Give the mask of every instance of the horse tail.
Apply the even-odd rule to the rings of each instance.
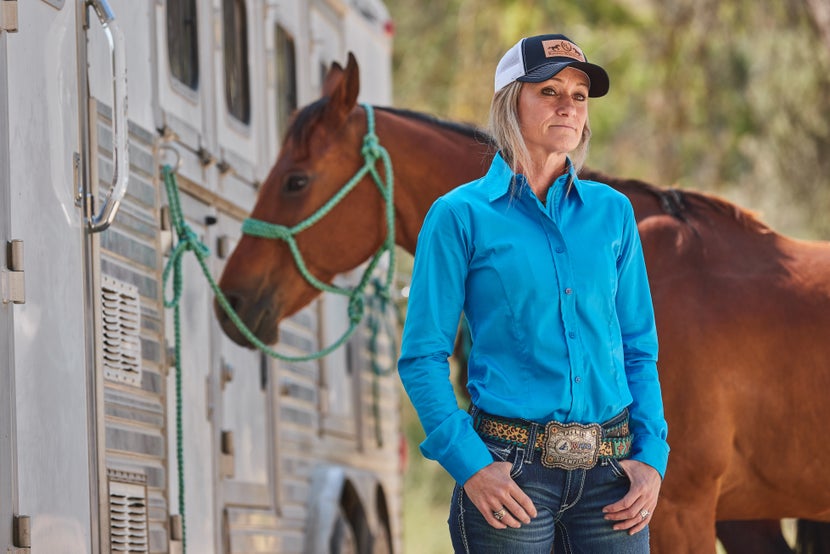
[[[823,554],[830,553],[830,522],[824,522],[800,519],[796,523],[797,530],[796,537],[796,554]]]

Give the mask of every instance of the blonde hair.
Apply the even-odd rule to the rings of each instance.
[[[518,115],[518,105],[522,82],[514,81],[495,93],[491,104],[489,122],[489,130],[499,151],[515,175],[520,167],[530,167],[530,156],[521,133]],[[580,141],[576,148],[568,154],[577,174],[581,170],[587,155],[591,133],[587,116]]]

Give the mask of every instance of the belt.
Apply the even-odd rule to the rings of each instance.
[[[542,424],[520,419],[504,418],[477,410],[474,419],[474,427],[480,435],[506,444],[527,447],[532,433],[535,437],[533,444],[534,449],[542,451],[541,461],[547,467],[554,467],[566,469],[589,468],[594,466],[599,458],[625,459],[630,454],[633,438],[630,432],[627,411],[611,420],[603,426],[597,424],[585,425],[572,423],[564,424],[554,421]]]

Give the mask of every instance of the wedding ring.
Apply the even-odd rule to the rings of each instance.
[[[500,511],[493,512],[493,516],[494,516],[496,520],[501,521],[505,515],[506,513],[505,509],[503,507]]]
[[[642,509],[640,513],[641,518],[644,520],[648,517],[649,513],[649,511],[645,509]]]

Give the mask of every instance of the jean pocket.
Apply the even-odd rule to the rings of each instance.
[[[493,457],[494,461],[501,462],[507,462],[511,463],[511,468],[510,473],[511,477],[515,477],[521,472],[524,449],[515,445],[506,445],[497,441],[494,441],[487,438],[482,439]]]
[[[628,480],[629,478],[625,471],[620,464],[618,459],[610,458],[608,460],[608,465],[611,469],[611,471],[615,477]]]

